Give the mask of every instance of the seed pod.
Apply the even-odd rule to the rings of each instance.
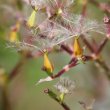
[[[16,24],[14,25],[16,26],[13,26],[10,33],[9,40],[11,42],[15,42],[19,41],[18,36],[18,32],[20,28],[20,22],[18,20]]]
[[[27,22],[27,24],[29,27],[33,27],[35,23],[36,17],[36,13],[37,9],[35,10],[33,10]]]
[[[83,51],[80,45],[78,37],[75,37],[74,44],[73,45],[73,49],[75,57],[80,58],[83,56]]]
[[[10,34],[10,42],[17,42],[17,32],[15,31],[11,31]]]
[[[53,71],[53,69],[54,69],[52,64],[48,57],[47,52],[45,52],[44,55],[44,68],[46,72],[47,72],[49,76],[52,75]]]

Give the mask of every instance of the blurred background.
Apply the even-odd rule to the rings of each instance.
[[[18,10],[24,14],[26,16],[30,14],[29,8],[30,9],[32,8],[24,2],[20,0],[0,0],[0,84],[0,110],[46,110],[44,109],[51,110],[63,110],[63,108],[56,102],[47,95],[43,93],[45,88],[49,88],[58,93],[53,86],[59,79],[59,78],[51,82],[47,82],[40,84],[36,86],[37,81],[39,81],[39,79],[44,78],[47,76],[41,69],[42,68],[43,60],[42,56],[37,58],[29,58],[24,61],[18,72],[19,74],[16,75],[11,81],[7,82],[6,86],[7,90],[4,90],[2,87],[4,82],[2,81],[3,77],[7,77],[14,69],[16,66],[20,61],[22,57],[21,54],[15,51],[14,52],[12,48],[7,48],[5,42],[6,37],[9,35],[10,28],[15,22],[16,21],[13,16]],[[95,102],[93,106],[93,110],[110,110],[110,85],[109,81],[104,72],[100,67],[98,68],[97,64],[91,61],[92,62],[88,62],[85,64],[81,64],[73,68],[68,72],[67,72],[62,76],[67,76],[71,78],[71,80],[75,80],[76,87],[74,93],[66,96],[65,101],[69,107],[73,110],[84,110],[84,108],[77,102],[82,101],[83,101],[89,105],[87,106],[91,105],[92,102],[95,98]],[[64,67],[70,60],[70,56],[65,52],[60,53],[58,52],[54,52],[50,54],[49,53],[49,58],[54,62],[55,68],[54,73],[56,73]],[[90,3],[88,3],[87,10],[87,14],[88,18],[93,19],[100,21],[103,21],[103,18],[105,14],[97,7]],[[101,54],[102,54],[104,61],[106,61],[107,65],[110,65],[110,42],[108,42]],[[82,4],[83,0],[77,0],[77,1],[76,5],[72,7],[72,11],[77,14],[81,13]],[[108,0],[96,0],[99,2],[109,3],[110,1]],[[94,36],[94,38],[99,42],[101,38],[98,36]],[[12,14],[10,14],[7,9],[10,7],[11,9],[12,7]],[[6,9],[2,9],[4,5]],[[4,92],[8,91],[7,92],[4,96]]]

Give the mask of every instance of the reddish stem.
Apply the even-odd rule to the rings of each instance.
[[[63,74],[68,71],[73,67],[77,65],[77,61],[79,60],[75,60],[75,61],[67,65],[60,71],[55,75],[51,77],[54,78],[56,78],[61,76]]]
[[[96,54],[99,54],[102,50],[106,44],[108,40],[108,38],[104,38],[103,40],[98,47]]]

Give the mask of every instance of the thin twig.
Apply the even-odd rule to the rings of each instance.
[[[100,46],[95,48],[95,50],[92,46],[84,36],[82,37],[84,41],[84,42],[89,49],[92,53],[93,55],[94,53],[95,57],[93,57],[93,61],[94,60],[107,72],[105,73],[108,77],[109,78],[110,78],[110,74],[109,73],[110,69],[106,63],[99,58],[96,56],[98,56],[107,42],[107,38],[105,38],[103,42],[99,45]],[[99,53],[97,53],[98,51]]]
[[[67,52],[68,54],[72,55],[73,53],[73,51],[67,46],[63,44],[61,44],[61,48]]]
[[[60,100],[57,96],[52,90],[47,89],[43,91],[45,92],[44,93],[48,94],[49,96],[61,105],[64,109],[65,110],[70,110],[70,109],[65,103],[60,101]]]
[[[106,38],[103,39],[103,40],[98,47],[96,54],[97,52],[97,54],[100,53],[106,44],[108,40],[107,36]]]
[[[91,43],[90,45],[90,42],[86,39],[84,35],[81,35],[81,37],[83,41],[91,52],[94,53],[92,52],[96,51],[93,47]]]
[[[69,64],[65,66],[64,67],[61,71],[59,71],[56,75],[52,76],[52,78],[56,78],[60,76],[71,69],[73,67],[77,65],[77,60],[78,62],[77,58],[76,60],[73,61],[75,62],[72,62]]]

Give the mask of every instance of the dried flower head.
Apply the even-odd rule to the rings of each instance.
[[[33,9],[36,10],[37,7],[37,11],[38,10],[42,12],[47,14],[48,18],[52,18],[53,16],[56,17],[63,14],[64,12],[65,14],[65,10],[68,10],[69,6],[74,3],[74,0],[24,0],[29,4],[30,4]]]
[[[68,35],[65,33],[67,33],[66,31],[68,30],[62,31],[64,29],[60,29],[63,27],[59,27],[61,26],[56,24],[56,23],[49,21],[51,20],[47,20],[45,21],[37,27],[36,28],[32,28],[31,32],[30,33],[29,31],[30,35],[23,38],[22,39],[21,41],[17,42],[13,42],[11,46],[11,43],[8,43],[8,47],[15,47],[17,49],[18,47],[18,50],[22,50],[26,49],[26,48],[30,50],[30,49],[33,50],[37,51],[39,50],[43,52],[45,50],[49,48],[53,48],[56,45],[61,43],[67,39],[68,39]],[[30,38],[30,43],[29,41]]]
[[[43,49],[47,48],[52,47],[65,41],[71,38],[76,36],[80,36],[82,34],[86,34],[86,36],[90,36],[92,33],[97,32],[95,33],[105,34],[105,28],[104,24],[99,23],[95,21],[84,18],[83,19],[83,23],[81,23],[82,16],[78,15],[74,15],[72,16],[67,18],[65,17],[64,16],[63,21],[59,22],[57,22],[50,20],[46,19],[43,23],[39,24],[36,28],[34,28],[31,30],[32,32],[34,44],[35,45],[41,48],[42,49]]]
[[[49,20],[48,18],[41,23],[36,27],[32,28],[31,29],[30,34],[31,32],[31,41],[30,43],[25,40],[26,39],[30,40],[29,39],[30,35],[25,37],[26,38],[22,38],[22,41],[18,42],[16,47],[20,47],[21,50],[22,48],[22,46],[28,49],[28,48],[32,50],[37,50],[44,51],[45,49],[52,48],[56,45],[61,44],[63,42],[67,41],[67,40],[76,36],[84,35],[88,36],[92,35],[93,32],[99,33],[104,35],[106,33],[105,29],[105,25],[89,19],[84,18],[80,15],[70,15],[72,16],[68,16],[68,18],[65,16],[61,17],[64,18],[59,21],[57,21]],[[18,46],[19,45],[21,46]]]
[[[36,29],[39,29],[40,31],[36,33],[36,31],[31,32],[33,33],[33,39],[35,44],[42,49],[49,48],[50,46],[50,48],[56,45],[61,43],[67,39],[68,39],[68,35],[71,33],[65,28],[64,28],[58,24],[49,20],[46,20],[46,21],[39,25]]]
[[[94,32],[102,34],[105,34],[105,25],[102,23],[97,22],[96,20],[92,20],[85,18],[81,15],[75,15],[73,14],[69,16],[62,16],[64,20],[62,21],[64,22],[63,25],[64,26],[68,28],[68,29],[71,33],[71,35],[76,36],[81,36],[79,35],[84,34],[88,35],[89,33],[89,35]]]
[[[39,8],[39,9],[42,8],[47,7],[45,8],[50,7],[55,7],[53,8],[58,7],[66,7],[70,5],[75,1],[73,0],[28,0],[27,4],[28,3],[30,2],[31,5]]]
[[[72,81],[67,77],[60,77],[60,81],[58,81],[54,87],[61,93],[68,94],[72,93],[75,88],[75,83]]]

